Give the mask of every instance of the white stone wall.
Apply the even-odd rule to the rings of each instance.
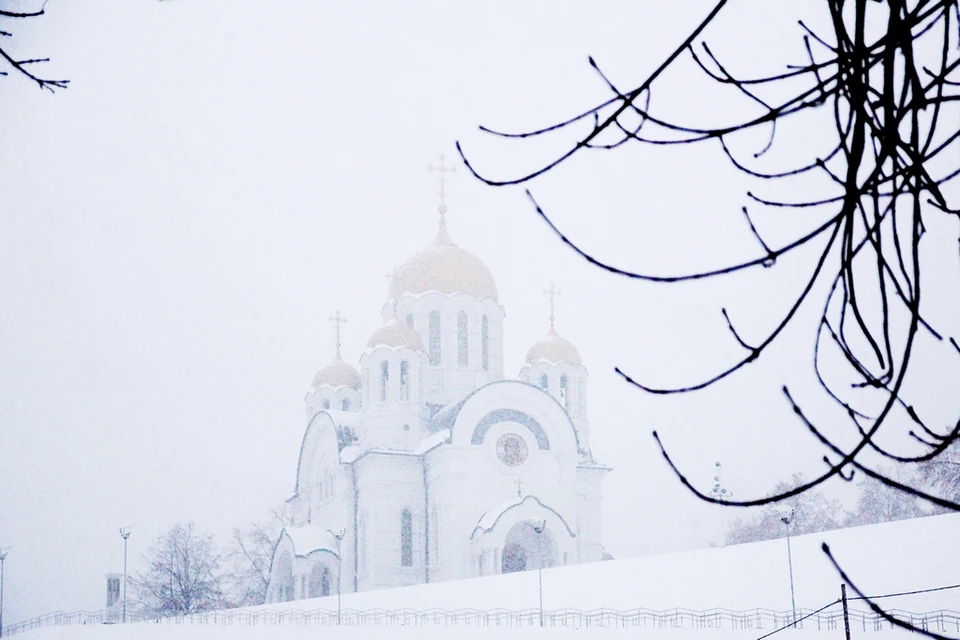
[[[423,355],[405,347],[393,348],[381,345],[365,351],[361,357],[361,375],[364,382],[363,395],[364,409],[359,428],[360,446],[364,448],[393,448],[408,451],[413,451],[426,436],[421,391],[425,366]],[[402,393],[400,376],[401,366],[406,361],[408,369],[408,378],[406,392]],[[388,367],[388,376],[385,392],[381,397],[381,366],[385,361]]]
[[[361,590],[418,584],[424,582],[425,533],[424,518],[424,498],[421,463],[417,455],[372,452],[360,457],[356,462],[358,509],[363,521],[362,548],[358,549],[359,557],[358,583]],[[408,509],[412,517],[412,562],[409,567],[401,565],[401,513]]]

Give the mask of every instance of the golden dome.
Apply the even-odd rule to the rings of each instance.
[[[419,294],[431,291],[436,291],[446,294],[466,293],[480,300],[489,299],[497,300],[498,296],[496,284],[491,273],[479,258],[454,244],[447,233],[445,221],[441,219],[438,233],[434,241],[427,247],[413,256],[397,269],[392,278],[389,292],[390,298],[395,299],[406,293]]]
[[[393,348],[405,347],[418,352],[423,352],[424,348],[421,340],[418,334],[406,324],[400,324],[394,317],[373,333],[367,343],[368,348],[374,348],[378,346],[383,345]]]
[[[581,359],[578,351],[571,342],[561,337],[552,328],[547,336],[533,345],[528,351],[526,357],[526,363],[531,365],[541,361],[545,361],[555,364],[563,362],[577,365],[581,365]]]
[[[344,386],[359,390],[361,383],[361,377],[357,369],[344,361],[338,354],[333,362],[319,371],[314,378],[312,385],[314,389],[324,386],[328,386],[336,388]]]

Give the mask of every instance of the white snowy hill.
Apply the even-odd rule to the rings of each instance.
[[[544,570],[544,609],[670,609],[678,607],[701,610],[719,608],[743,610],[763,607],[782,611],[791,609],[786,539],[616,560]],[[960,514],[949,514],[793,537],[791,541],[797,607],[817,608],[839,597],[841,580],[820,548],[825,541],[854,582],[870,596],[960,584]],[[537,572],[527,572],[343,595],[343,607],[357,609],[461,609],[521,609],[538,607]],[[918,612],[944,608],[960,611],[960,589],[901,597],[886,602],[891,606]],[[273,610],[294,609],[336,608],[335,597],[262,606]]]
[[[782,540],[633,558],[545,570],[543,574],[544,609],[565,609],[715,609],[749,610],[762,607],[785,612],[791,608],[786,541]],[[794,537],[791,542],[797,608],[816,609],[839,598],[841,580],[820,548],[825,541],[857,586],[870,596],[907,592],[960,584],[960,514],[951,514]],[[22,636],[36,640],[86,638],[109,640],[116,638],[198,639],[203,638],[306,638],[320,631],[329,636],[349,638],[406,638],[487,637],[588,635],[592,637],[650,635],[679,640],[689,638],[757,638],[772,629],[755,630],[681,629],[558,629],[483,627],[338,628],[307,626],[144,624],[50,627],[27,632]],[[343,609],[449,609],[528,609],[538,607],[537,572],[530,572],[343,595]],[[960,610],[960,588],[892,597],[881,601],[886,607],[919,613],[942,609]],[[250,610],[336,609],[336,595],[330,597],[256,607]],[[843,630],[817,632],[809,627],[801,631],[789,630],[789,637],[843,637]],[[867,633],[892,640],[905,636],[903,632],[886,630]],[[856,638],[865,635],[858,625],[853,629]],[[851,608],[867,609],[862,603],[851,602]],[[948,636],[960,638],[960,633],[947,630]]]

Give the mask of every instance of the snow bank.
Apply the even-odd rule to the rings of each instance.
[[[626,610],[640,607],[661,610],[679,607],[701,610],[719,608],[743,610],[763,607],[783,611],[791,608],[786,539],[634,558],[550,569],[543,571],[544,605],[546,609],[576,608],[582,610],[605,608]],[[815,609],[839,597],[841,580],[821,550],[821,543],[827,542],[836,558],[860,588],[870,595],[903,592],[960,583],[960,514],[950,514],[793,537],[791,543],[797,608]],[[522,609],[538,607],[537,573],[528,572],[343,595],[343,607],[355,609],[461,609]],[[960,589],[886,599],[886,606],[918,612],[942,609],[960,610]],[[336,596],[264,606],[271,609],[336,609]]]
[[[543,571],[544,609],[671,609],[677,607],[702,610],[716,608],[790,610],[786,540],[617,560]],[[797,608],[817,608],[838,598],[841,580],[819,547],[826,541],[853,580],[870,595],[918,590],[960,583],[960,553],[955,552],[960,538],[960,513],[795,537],[791,540]],[[26,632],[29,640],[106,640],[135,638],[144,640],[289,639],[324,637],[379,640],[491,638],[618,638],[654,635],[661,640],[754,640],[771,629],[738,631],[726,629],[589,629],[521,627],[326,627],[308,626],[161,624],[143,624],[52,627]],[[517,610],[538,607],[537,573],[523,573],[343,595],[344,609],[492,609],[500,607]],[[882,601],[887,607],[916,612],[944,609],[960,610],[960,588],[939,592],[895,597]],[[336,609],[336,596],[252,608],[257,609]],[[786,632],[775,637],[793,640],[833,637],[842,638],[842,629],[823,633],[810,628]],[[897,629],[875,632],[877,640],[899,640],[907,635]],[[860,628],[853,629],[857,638],[865,635]]]

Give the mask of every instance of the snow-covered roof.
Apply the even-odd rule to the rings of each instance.
[[[493,528],[497,520],[507,510],[522,503],[527,498],[532,498],[532,496],[523,497],[519,496],[510,500],[502,502],[489,510],[481,517],[474,529],[481,529],[484,531],[488,531]]]
[[[442,408],[433,416],[428,425],[428,429],[433,433],[446,429],[451,429],[462,407],[465,403],[473,394],[475,390],[467,393],[459,401],[451,403]]]
[[[407,450],[382,447],[365,448],[355,445],[344,448],[341,452],[341,462],[347,464],[354,463],[362,457],[368,454],[375,454],[416,457],[420,454]]]
[[[536,496],[530,495],[520,497],[519,496],[507,501],[501,503],[487,511],[480,519],[472,532],[471,537],[475,536],[477,532],[486,533],[490,532],[496,525],[499,519],[509,510],[528,502],[536,503],[537,506],[553,514],[566,529],[568,534],[574,538],[576,534],[560,513],[542,502]]]
[[[443,430],[436,432],[424,439],[414,452],[416,455],[421,455],[440,445],[449,439],[451,434],[450,429],[443,429]]]
[[[340,453],[340,461],[345,464],[349,464],[355,461],[359,456],[362,451],[361,447],[357,445],[351,445],[343,448]]]
[[[285,527],[284,532],[290,539],[293,544],[295,554],[299,556],[305,556],[314,551],[321,550],[326,550],[336,554],[336,541],[332,534],[328,531],[314,525],[308,525],[301,527]]]

